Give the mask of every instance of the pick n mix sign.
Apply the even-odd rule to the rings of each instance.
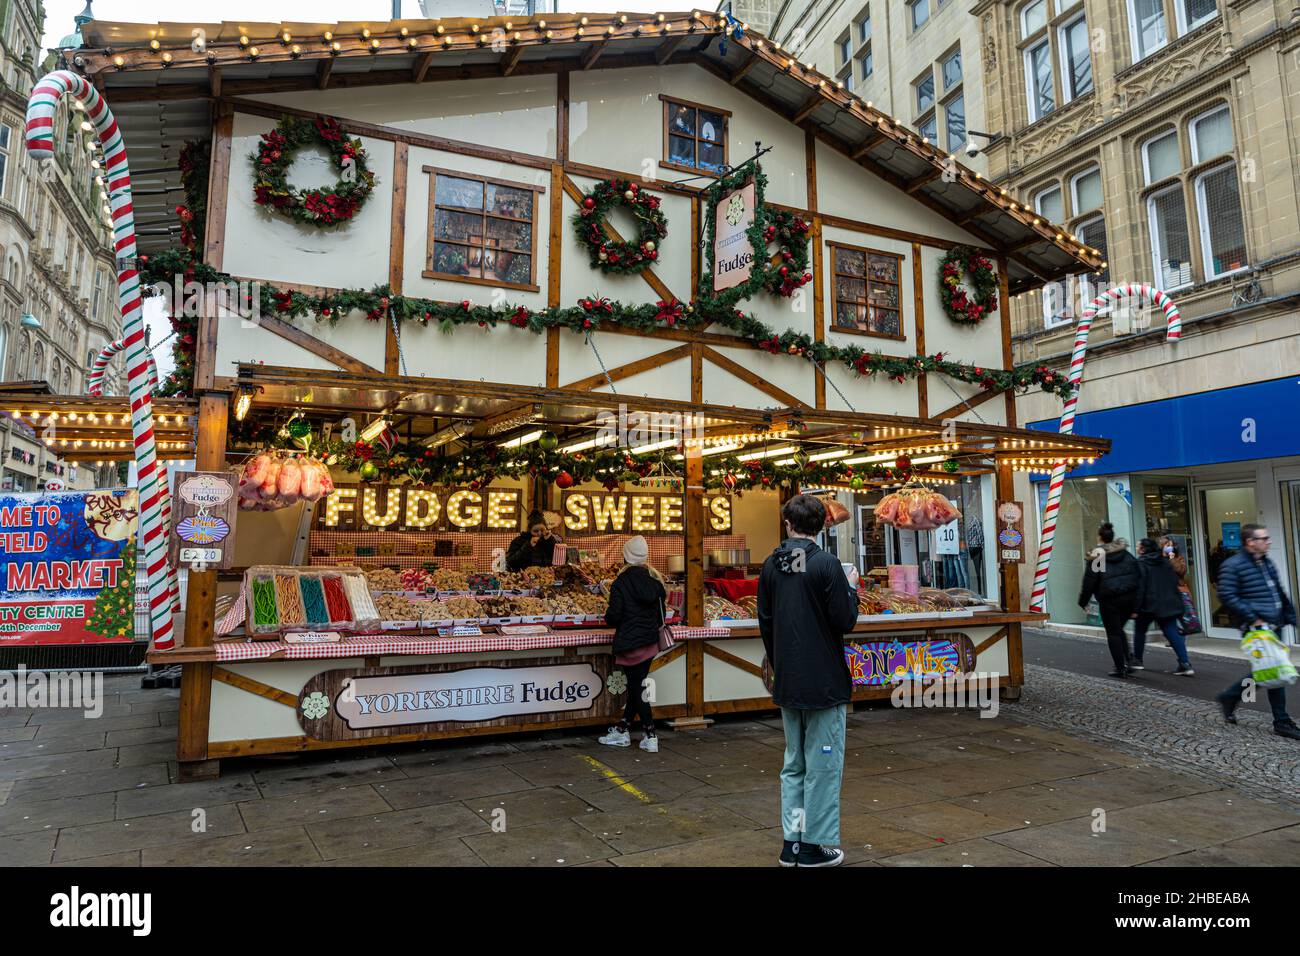
[[[134,640],[135,554],[138,519],[137,491],[0,494],[0,645],[41,645],[104,643]]]

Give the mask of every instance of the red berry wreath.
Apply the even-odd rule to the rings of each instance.
[[[955,322],[963,324],[978,324],[988,315],[996,311],[998,306],[998,276],[991,261],[975,249],[965,246],[955,246],[940,261],[941,276],[940,289],[941,303],[946,314]],[[963,274],[969,276],[974,293],[971,297],[962,285]]]
[[[282,213],[295,221],[322,227],[352,220],[375,186],[375,175],[368,169],[366,152],[359,140],[350,139],[335,120],[325,117],[309,120],[286,115],[278,122],[275,130],[262,135],[257,153],[250,157],[254,167],[254,202]],[[313,189],[297,189],[288,182],[288,171],[299,148],[313,144],[324,146],[342,177],[336,185]]]
[[[658,258],[660,242],[667,234],[667,220],[660,208],[661,198],[641,188],[639,183],[618,179],[597,183],[583,198],[572,220],[578,240],[589,252],[592,267],[607,273],[636,274]],[[638,232],[635,240],[618,242],[611,239],[605,226],[605,219],[615,206],[626,206],[636,219]]]

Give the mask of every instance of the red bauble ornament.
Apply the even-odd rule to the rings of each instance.
[[[895,462],[895,468],[900,471],[909,471],[912,466],[912,462],[909,456],[899,456]]]
[[[575,481],[574,477],[566,471],[561,471],[556,476],[554,480],[555,485],[561,489],[571,488]]]
[[[736,477],[733,473],[728,473],[723,476],[722,481],[723,486],[729,491],[735,490],[736,482]]]
[[[583,206],[588,209],[592,209],[595,205],[595,200],[591,197],[586,197],[583,201]]]

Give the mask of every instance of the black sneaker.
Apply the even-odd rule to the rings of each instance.
[[[1145,668],[1141,658],[1132,658],[1127,663],[1127,668],[1131,671],[1144,670]]]
[[[1113,678],[1124,679],[1130,676],[1127,668],[1121,668],[1110,672],[1107,675]]]
[[[796,867],[801,846],[798,842],[785,840],[783,844],[783,848],[779,857],[779,862],[782,867]]]
[[[1219,700],[1219,704],[1221,708],[1225,722],[1229,724],[1236,725],[1238,722],[1235,712],[1239,702]]]
[[[1176,668],[1172,673],[1174,676],[1183,676],[1187,677],[1194,676],[1195,672],[1190,664],[1191,663],[1179,663]]]
[[[797,867],[827,867],[840,865],[844,861],[845,855],[842,850],[834,848],[805,843],[799,845],[797,857]]]
[[[1283,724],[1275,725],[1274,732],[1279,735],[1294,740],[1300,740],[1300,729],[1294,721]]]

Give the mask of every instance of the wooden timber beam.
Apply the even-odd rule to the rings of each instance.
[[[597,61],[608,46],[608,41],[601,40],[592,44],[590,48],[583,54],[580,63],[580,70],[589,70]]]
[[[423,82],[433,62],[434,55],[434,51],[429,51],[420,55],[412,69],[412,81],[416,83]]]
[[[316,84],[319,90],[323,90],[327,89],[331,80],[333,65],[333,58],[321,60],[318,64],[316,74]]]
[[[791,118],[791,121],[794,125],[799,126],[826,101],[819,91],[809,96],[805,102]]]
[[[663,43],[655,50],[654,55],[656,63],[660,65],[666,65],[682,45],[688,38],[688,34],[680,34],[672,37]]]
[[[517,67],[522,57],[525,48],[522,46],[516,46],[506,52],[502,58],[500,71],[502,76],[510,76]]]

